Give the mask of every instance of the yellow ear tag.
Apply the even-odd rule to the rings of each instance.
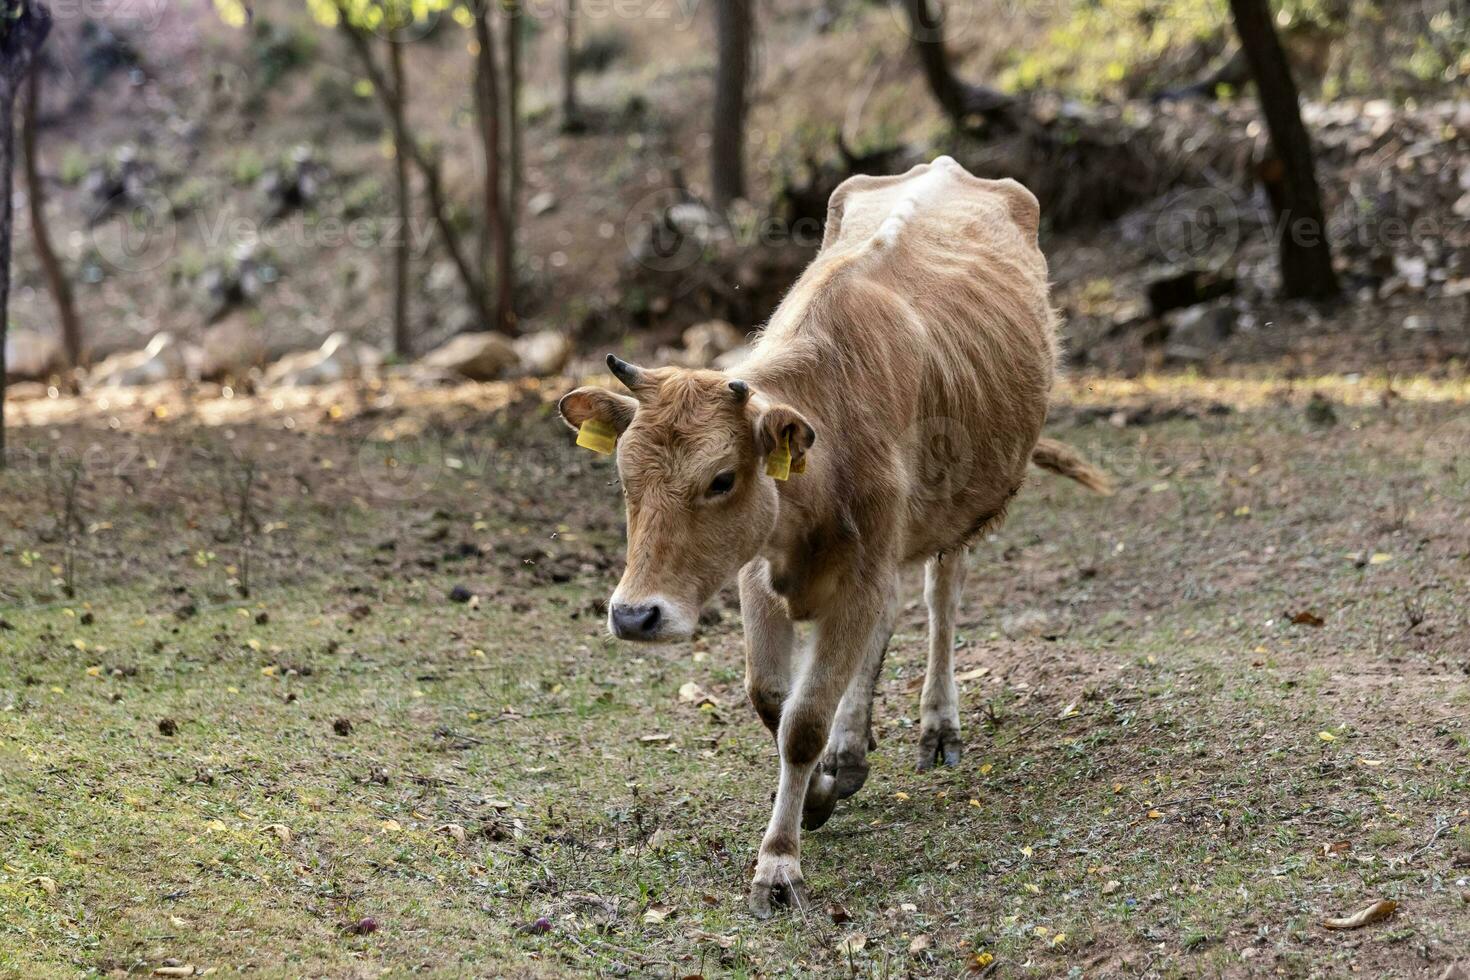
[[[579,428],[576,441],[577,445],[603,455],[611,455],[615,452],[616,438],[616,432],[611,426],[604,422],[594,419],[587,419]]]
[[[787,481],[791,473],[800,473],[805,471],[805,462],[804,458],[794,464],[790,450],[788,437],[784,438],[782,444],[769,454],[765,470],[766,474],[780,481]]]

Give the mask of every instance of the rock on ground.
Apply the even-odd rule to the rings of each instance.
[[[711,368],[719,357],[741,347],[745,341],[745,334],[726,321],[716,319],[693,325],[684,331],[682,337],[684,348],[684,364],[694,368]]]
[[[420,364],[425,368],[452,372],[470,380],[479,381],[495,380],[515,370],[520,365],[520,358],[511,340],[503,335],[492,331],[457,335],[422,358]]]
[[[1184,362],[1204,362],[1227,340],[1235,333],[1239,318],[1237,311],[1228,304],[1211,306],[1196,306],[1167,313],[1163,319],[1168,328],[1165,356],[1171,361]]]
[[[185,375],[185,350],[170,333],[160,332],[153,337],[144,349],[114,354],[96,365],[89,373],[87,383],[90,388],[113,388],[141,386],[182,379]]]
[[[530,376],[543,377],[561,374],[573,354],[573,346],[569,338],[557,331],[547,329],[518,338],[513,343],[514,351],[519,360],[521,373]]]
[[[198,345],[189,351],[189,375],[199,380],[220,381],[230,378],[244,378],[254,369],[262,366],[266,360],[266,345],[264,332],[240,315],[236,315],[205,330],[201,336]]]
[[[33,330],[17,329],[9,331],[5,339],[5,373],[7,382],[26,381],[44,381],[63,370],[65,365],[65,359],[60,340]]]
[[[354,343],[348,335],[340,331],[331,334],[318,350],[289,354],[267,368],[262,383],[267,387],[306,387],[375,375],[381,362],[381,355],[375,350],[365,345]]]
[[[1016,611],[1003,616],[1001,620],[1001,630],[1004,635],[1012,639],[1047,637],[1058,635],[1063,629],[1050,614],[1043,610],[1033,608]]]
[[[1203,269],[1190,268],[1156,275],[1146,288],[1147,300],[1154,316],[1161,316],[1173,310],[1185,308],[1234,293],[1236,285],[1234,277]]]

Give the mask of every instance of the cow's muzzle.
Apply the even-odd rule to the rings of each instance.
[[[657,596],[650,599],[634,602],[619,601],[615,596],[609,606],[608,623],[609,631],[618,639],[637,642],[667,641],[687,638],[693,631],[693,622],[688,622],[673,603]]]
[[[662,609],[657,603],[650,603],[633,605],[620,603],[612,606],[610,612],[611,629],[614,635],[623,640],[646,640],[657,636],[662,619]]]

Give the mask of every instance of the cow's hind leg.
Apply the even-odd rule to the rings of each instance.
[[[838,802],[855,794],[865,783],[869,770],[867,754],[872,745],[871,723],[874,691],[897,615],[898,601],[896,580],[890,587],[888,600],[873,631],[862,662],[853,676],[838,708],[822,761],[809,786],[803,817],[804,829],[816,829],[826,822]]]
[[[931,558],[926,566],[925,592],[930,628],[928,665],[921,698],[921,735],[916,768],[924,772],[938,762],[949,765],[958,764],[962,751],[959,722],[957,689],[954,678],[954,632],[960,596],[966,573],[966,551],[958,550]]]

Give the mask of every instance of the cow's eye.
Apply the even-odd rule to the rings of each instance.
[[[735,482],[735,474],[731,472],[723,472],[715,477],[708,488],[707,495],[711,497],[723,496],[732,490]]]

